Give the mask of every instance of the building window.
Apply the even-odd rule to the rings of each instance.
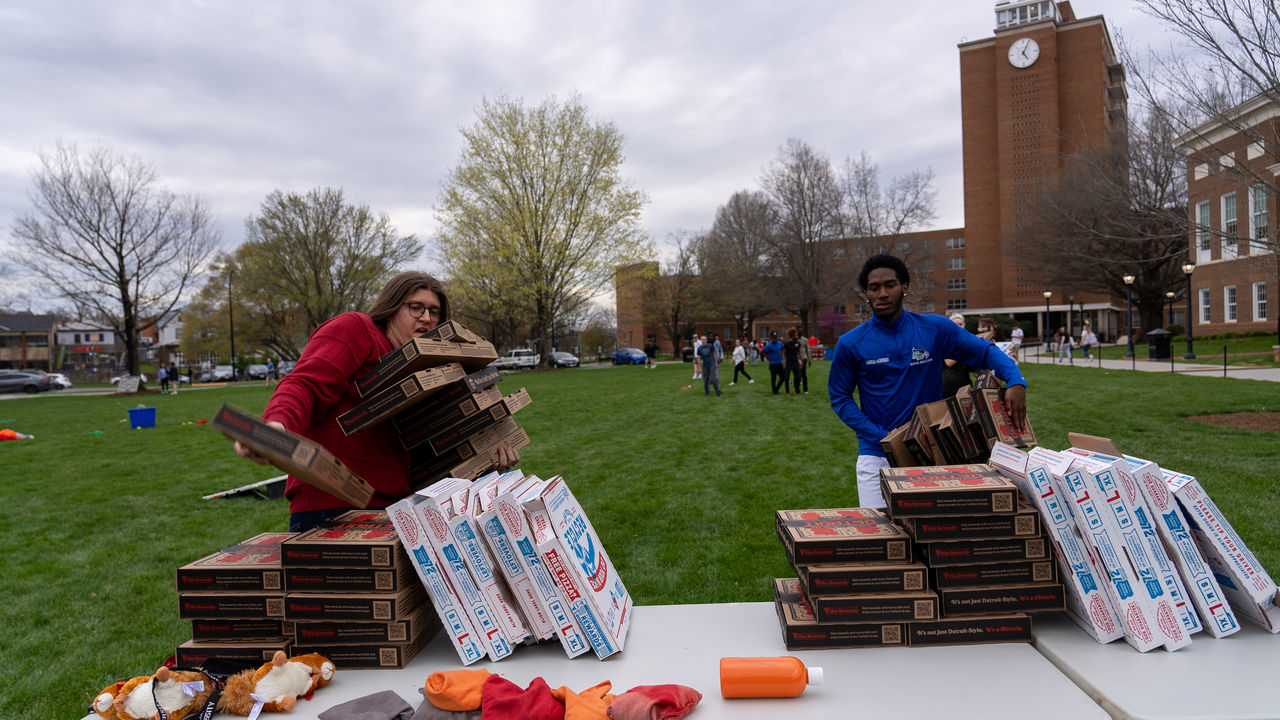
[[[958,278],[947,278],[946,289],[949,291],[960,291],[966,289],[966,280],[963,276]]]
[[[965,249],[965,237],[948,237],[945,244],[946,249]]]
[[[957,298],[955,299],[948,299],[946,308],[948,312],[966,309],[966,300],[963,298]]]
[[[1236,235],[1238,230],[1236,193],[1233,192],[1222,196],[1221,200],[1223,241],[1223,257],[1235,256],[1238,252]]]
[[[833,259],[842,259],[845,255],[845,248],[841,247],[837,247],[833,249]]]
[[[1253,319],[1256,321],[1264,321],[1268,319],[1267,314],[1267,290],[1265,282],[1256,282],[1252,284],[1253,306]]]
[[[1199,290],[1199,307],[1200,323],[1206,324],[1211,322],[1211,297],[1209,288],[1204,288]]]
[[[1202,163],[1194,167],[1193,176],[1195,180],[1202,180],[1208,176],[1208,167],[1207,163]]]
[[[1203,263],[1211,260],[1211,232],[1210,227],[1211,217],[1209,200],[1196,204],[1196,235],[1197,261]]]
[[[1268,234],[1266,191],[1264,185],[1256,185],[1250,189],[1250,212],[1252,217],[1250,234],[1254,241],[1252,245],[1251,253],[1259,253],[1265,251]]]
[[[1237,295],[1235,286],[1224,286],[1224,316],[1225,322],[1237,322]]]
[[[947,270],[961,270],[965,269],[965,259],[962,255],[958,257],[952,257],[947,259]]]

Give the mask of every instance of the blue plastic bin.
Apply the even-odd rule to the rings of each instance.
[[[156,407],[128,408],[131,429],[146,428],[151,428],[155,427],[156,415]]]

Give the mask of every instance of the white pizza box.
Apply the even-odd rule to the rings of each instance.
[[[1039,511],[1045,528],[1055,547],[1061,578],[1066,590],[1067,607],[1072,619],[1100,643],[1107,643],[1124,637],[1122,623],[1102,585],[1102,579],[1068,509],[1064,505],[1064,499],[1054,488],[1050,471],[1050,466],[1058,466],[1062,472],[1071,462],[1060,455],[1048,456],[1042,453],[1033,458],[1024,451],[998,441],[991,450],[990,464],[1017,484],[1021,492]]]
[[[539,602],[533,579],[520,560],[519,551],[503,527],[493,503],[498,494],[517,486],[525,479],[520,470],[512,470],[503,474],[495,472],[476,481],[478,491],[473,494],[471,512],[499,571],[505,579],[528,629],[538,641],[548,639],[555,635],[555,627],[546,611]]]

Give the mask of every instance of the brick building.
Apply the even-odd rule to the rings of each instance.
[[[1196,335],[1257,330],[1273,333],[1280,327],[1280,315],[1275,304],[1280,298],[1280,259],[1276,230],[1280,222],[1280,203],[1275,193],[1280,174],[1280,106],[1274,98],[1259,96],[1228,111],[1223,116],[1200,125],[1178,139],[1178,146],[1187,157],[1188,208],[1194,228],[1188,240],[1190,256],[1195,265],[1191,278],[1193,331]]]

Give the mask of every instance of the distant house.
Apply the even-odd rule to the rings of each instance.
[[[70,322],[56,328],[56,341],[62,357],[60,367],[71,370],[113,369],[123,366],[124,343],[118,342],[114,330],[82,322]]]
[[[140,331],[141,349],[147,359],[157,363],[183,365],[185,360],[179,348],[182,328],[181,313],[184,308],[175,308],[158,318],[145,321]]]
[[[54,369],[52,364],[55,359],[50,350],[54,345],[54,328],[58,319],[50,315],[39,315],[28,313],[0,314],[0,368],[11,369],[31,368],[49,371]]]

